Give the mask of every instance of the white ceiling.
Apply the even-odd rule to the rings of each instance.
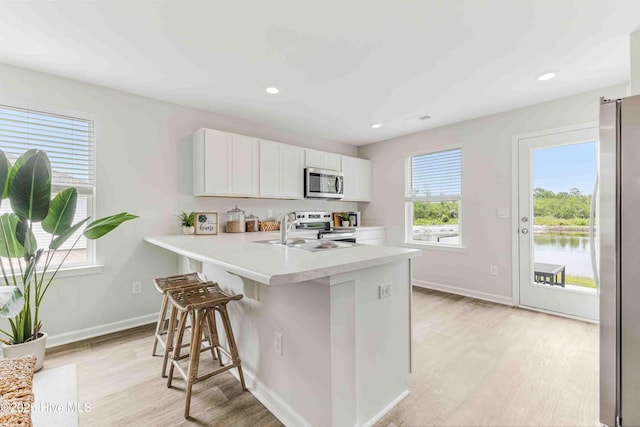
[[[629,80],[629,34],[640,28],[640,0],[439,0],[405,1],[359,0],[204,1],[188,0],[155,1],[132,0],[124,1],[0,1],[0,61],[168,101],[243,118],[308,135],[360,145]],[[546,70],[558,70],[557,79],[538,83],[535,75]],[[264,88],[273,85],[282,89],[279,95],[266,95]],[[414,119],[427,113],[434,118],[424,121]],[[379,130],[369,127],[374,121],[384,124]]]

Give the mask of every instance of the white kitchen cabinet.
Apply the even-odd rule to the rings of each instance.
[[[344,201],[350,201],[369,202],[371,199],[371,166],[369,160],[346,156],[342,156],[342,171],[344,175]]]
[[[195,196],[258,196],[259,190],[259,143],[257,139],[251,137],[210,129],[200,129],[193,135],[193,187]]]
[[[261,197],[285,198],[290,199],[302,199],[304,196],[303,192],[304,166],[304,149],[299,147],[265,140],[260,140],[260,174],[259,185],[260,189],[259,193]]]
[[[326,152],[310,149],[305,149],[305,167],[309,167],[316,168],[333,170],[338,171],[342,171],[342,156],[338,154]]]
[[[380,227],[370,228],[366,227],[364,228],[356,228],[356,241],[358,244],[373,245],[385,245],[386,233],[384,227]]]

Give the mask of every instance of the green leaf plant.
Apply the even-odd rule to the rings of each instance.
[[[0,267],[2,275],[0,282],[0,317],[9,318],[11,331],[0,330],[7,338],[0,341],[9,344],[20,344],[39,338],[42,325],[39,316],[41,304],[47,291],[69,255],[76,248],[80,235],[67,250],[60,250],[61,246],[73,235],[84,226],[82,235],[92,241],[107,234],[124,222],[138,217],[124,212],[89,222],[89,217],[73,224],[78,196],[76,188],[67,188],[52,197],[52,176],[50,162],[46,152],[34,149],[26,152],[12,165],[4,152],[0,149],[0,206],[8,199],[12,212],[0,215]],[[32,229],[34,223],[41,223],[42,229],[51,236],[48,248],[39,248]],[[60,263],[52,266],[52,261],[59,250],[64,254]]]

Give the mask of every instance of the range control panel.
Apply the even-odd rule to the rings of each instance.
[[[332,222],[332,214],[329,212],[295,212],[295,216],[299,223],[318,222]]]

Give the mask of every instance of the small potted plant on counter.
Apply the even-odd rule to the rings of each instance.
[[[194,234],[195,229],[194,226],[195,216],[194,212],[187,213],[183,211],[177,216],[180,220],[183,234],[188,235]]]
[[[344,212],[339,215],[341,219],[341,225],[345,227],[349,227],[350,225],[349,213],[348,212]]]
[[[99,219],[89,223],[90,216],[73,224],[78,196],[76,188],[70,187],[51,197],[52,173],[49,158],[44,151],[32,149],[26,152],[11,165],[4,152],[0,149],[0,204],[8,197],[12,212],[0,215],[0,268],[2,275],[0,279],[0,316],[9,319],[10,331],[0,330],[0,334],[6,335],[7,339],[0,339],[0,345],[4,357],[18,357],[33,353],[37,358],[36,370],[41,369],[44,361],[47,334],[43,332],[40,317],[40,307],[46,293],[63,264],[82,236],[93,241],[110,232],[122,223],[138,217],[125,212]],[[50,236],[47,248],[38,248],[33,225],[39,223],[42,231]],[[72,236],[76,239],[68,249],[62,249],[63,244]],[[60,264],[51,265],[58,252],[63,255]]]

